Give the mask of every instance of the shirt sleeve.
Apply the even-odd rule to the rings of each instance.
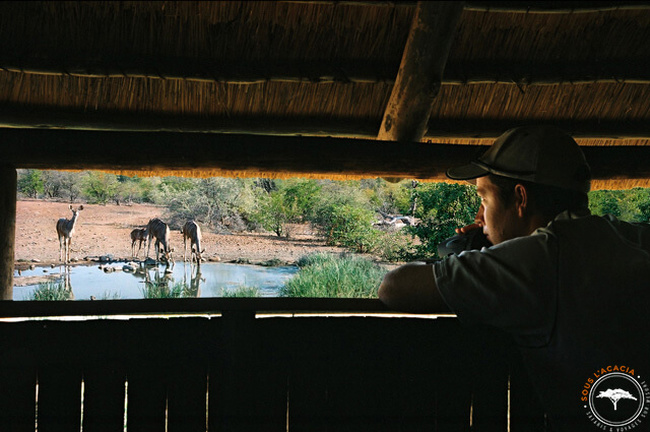
[[[434,274],[441,296],[464,324],[484,324],[500,328],[512,334],[519,343],[525,346],[541,346],[548,343],[555,319],[558,280],[557,245],[553,236],[546,232],[539,231],[532,235],[507,241],[495,246],[477,251],[466,251],[456,256],[451,256],[435,264]]]

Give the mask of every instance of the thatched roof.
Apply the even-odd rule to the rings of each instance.
[[[441,179],[445,166],[476,149],[459,144],[485,145],[511,126],[541,122],[557,124],[573,134],[591,158],[598,187],[650,186],[650,54],[650,2],[475,2],[419,5],[414,2],[236,2],[31,2],[0,2],[0,128],[0,157],[20,167],[95,168],[142,174],[220,175],[383,176]],[[423,100],[399,104],[400,95],[424,95]],[[412,28],[421,31],[420,41],[408,38]],[[396,127],[388,134],[384,126],[388,118]],[[417,80],[422,90],[406,88]],[[184,157],[190,147],[198,156]]]

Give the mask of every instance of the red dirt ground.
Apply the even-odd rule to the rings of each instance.
[[[165,221],[165,207],[145,204],[121,205],[110,204],[104,205],[84,204],[84,209],[80,213],[73,237],[70,257],[82,261],[110,254],[117,258],[131,258],[131,246],[130,233],[132,229],[144,227],[150,218],[159,217]],[[203,245],[205,249],[204,258],[209,261],[222,261],[247,260],[254,264],[274,259],[289,263],[295,262],[301,256],[317,252],[343,252],[341,248],[326,246],[323,241],[318,239],[307,225],[291,226],[293,232],[292,239],[280,238],[270,233],[249,233],[232,235],[211,233],[206,227],[202,227]],[[59,244],[56,231],[56,223],[59,218],[69,218],[73,215],[68,207],[69,203],[35,200],[19,200],[17,204],[15,261],[18,268],[33,264],[40,266],[47,266],[59,262]],[[183,241],[179,230],[173,230],[171,244],[175,249],[175,260],[183,260]]]

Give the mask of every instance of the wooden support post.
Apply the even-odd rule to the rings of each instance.
[[[17,172],[13,166],[4,165],[0,165],[0,300],[13,300],[13,282],[15,239],[16,205]]]
[[[387,106],[378,136],[379,140],[407,142],[419,142],[425,134],[433,102],[439,91],[449,52],[456,33],[456,27],[463,9],[463,2],[434,2],[420,1],[418,5],[402,59],[398,75]]]

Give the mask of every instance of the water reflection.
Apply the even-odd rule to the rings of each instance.
[[[200,297],[200,284],[202,279],[200,268],[200,264],[186,266],[184,262],[182,282],[176,282],[173,276],[173,270],[167,267],[161,272],[159,267],[141,267],[132,274],[143,278],[144,286],[142,289],[143,298],[196,298]],[[186,267],[189,267],[190,277],[188,282],[187,271]]]
[[[243,289],[248,290],[258,296],[273,297],[278,295],[280,287],[297,272],[297,267],[269,267],[224,263],[205,263],[201,264],[178,262],[176,266],[145,266],[114,263],[101,266],[62,266],[53,269],[45,268],[36,268],[32,270],[23,270],[22,277],[39,277],[41,283],[14,287],[14,300],[72,300],[135,299],[169,297],[173,298],[188,297],[213,297],[232,296]],[[22,275],[16,274],[14,279],[18,282]]]

